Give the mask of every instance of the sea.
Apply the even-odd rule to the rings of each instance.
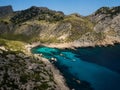
[[[100,46],[92,47],[86,47],[71,49],[63,49],[53,48],[42,46],[36,47],[31,49],[31,52],[35,54],[42,54],[42,57],[47,58],[56,68],[60,70],[61,73],[64,77],[66,81],[66,83],[71,90],[73,89],[74,90],[120,90],[120,44],[116,44],[113,46],[110,45],[106,47],[102,46],[101,48]]]

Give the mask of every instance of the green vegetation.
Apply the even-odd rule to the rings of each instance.
[[[110,17],[113,18],[113,16],[117,15],[118,14],[120,13],[120,6],[117,7],[109,8],[109,7],[103,7],[99,9],[95,13],[96,16],[97,14],[105,14],[105,15],[108,15],[106,17]],[[104,18],[105,18],[105,17]]]
[[[15,23],[16,24],[25,22],[25,21],[33,19],[34,20],[40,20],[38,21],[43,20],[50,22],[53,22],[63,20],[64,16],[65,15],[61,12],[58,12],[47,9],[49,8],[40,7],[36,7],[34,6],[30,8],[22,11],[18,13],[13,17],[11,18],[11,22]]]
[[[75,14],[68,16],[62,21],[62,23],[65,22],[63,23],[67,22],[71,23],[72,27],[71,32],[71,34],[67,40],[68,41],[72,41],[77,40],[86,33],[89,32],[93,32],[93,29],[94,25],[90,22],[91,21],[86,18],[78,16],[78,14],[76,17],[76,14],[74,15]]]
[[[9,24],[9,20],[0,20],[0,22],[5,24],[5,25]]]
[[[1,38],[9,40],[22,41],[28,42],[26,41],[29,39],[31,38],[25,35],[20,34],[16,34],[4,33],[5,34],[1,34],[0,37]]]
[[[22,52],[26,50],[25,47],[25,43],[18,41],[9,40],[3,39],[0,38],[0,46],[5,46],[6,49],[14,51],[22,51]]]
[[[51,71],[45,68],[45,64],[40,60],[36,57],[32,56],[28,56],[25,54],[21,52],[12,51],[8,51],[0,50],[1,51],[3,52],[1,54],[0,52],[0,57],[3,57],[0,60],[0,69],[1,75],[0,80],[1,78],[0,83],[0,88],[5,88],[3,89],[8,90],[8,87],[11,90],[17,89],[21,89],[21,90],[25,89],[26,90],[28,87],[27,85],[31,85],[32,83],[32,86],[30,86],[31,89],[34,90],[32,89],[39,90],[47,90],[49,88],[50,90],[54,89],[54,88],[56,85],[54,81],[53,75]],[[30,67],[32,68],[29,68]]]
[[[97,42],[104,40],[105,38],[105,34],[102,32],[96,33],[98,32],[93,32],[94,37],[95,41],[99,41]]]
[[[97,14],[106,14],[110,13],[110,8],[108,7],[103,7],[99,9],[94,13]]]

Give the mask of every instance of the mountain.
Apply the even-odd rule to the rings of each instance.
[[[5,16],[5,17],[0,19],[0,33],[2,38],[12,39],[28,42],[38,42],[40,41],[42,43],[61,43],[72,42],[76,41],[83,45],[81,46],[92,45],[100,45],[111,44],[117,42],[119,42],[120,30],[120,22],[119,24],[120,18],[120,6],[116,7],[108,8],[110,7],[103,7],[99,9],[91,15],[85,17],[75,13],[70,15],[64,15],[64,13],[60,11],[57,11],[51,10],[45,7],[39,7],[33,6],[25,10],[14,12],[13,11],[12,15]]]
[[[4,17],[2,16],[7,15],[14,12],[13,11],[13,10],[11,5],[7,5],[9,6],[0,6],[0,17]]]
[[[22,21],[22,23],[26,21],[31,19],[34,20],[40,20],[38,21],[42,20],[45,20],[50,22],[51,20],[51,22],[54,21],[58,21],[63,19],[64,15],[63,13],[59,11],[59,12],[51,10],[47,9],[49,8],[44,7],[40,7],[32,6],[31,8],[24,10],[18,13],[13,17],[11,19],[12,22],[16,24],[21,23]]]
[[[103,7],[99,9],[89,17],[94,24],[95,22],[94,31],[99,32],[104,34],[104,39],[103,41],[110,43],[110,42],[112,43],[119,42],[120,34],[120,6],[116,6],[118,7],[113,7],[111,8],[107,7]]]

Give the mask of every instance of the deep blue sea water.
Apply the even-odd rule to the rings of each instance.
[[[62,75],[66,78],[66,82],[71,89],[73,88],[76,90],[114,90],[120,90],[120,45],[114,45],[116,46],[101,47],[97,47],[91,48],[93,47],[81,48],[77,48],[76,50],[64,49],[60,49],[44,47],[44,46],[33,48],[32,51],[33,53],[37,53],[41,54],[42,53],[44,57],[50,60],[52,58],[56,58],[57,60],[58,61],[53,64],[64,74]],[[82,81],[81,82],[80,84],[78,80]]]

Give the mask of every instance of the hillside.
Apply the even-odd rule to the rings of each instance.
[[[60,89],[68,90],[66,86],[61,84],[62,77],[61,80],[56,81],[59,79],[59,75],[56,74],[58,73],[53,72],[53,68],[47,63],[43,62],[43,58],[38,57],[34,55],[34,56],[27,55],[22,52],[16,51],[18,52],[12,51],[7,51],[0,49],[0,89],[3,90],[35,90],[62,90]],[[56,76],[56,75],[58,76],[56,80]]]
[[[65,83],[65,81],[63,77],[60,73],[50,62],[43,58],[38,55],[34,55],[30,53],[30,51],[27,46],[28,44],[27,40],[30,38],[30,39],[34,38],[34,35],[30,37],[31,36],[26,34],[28,33],[23,34],[23,33],[20,34],[15,31],[19,28],[20,28],[20,25],[23,24],[24,18],[22,22],[16,23],[12,22],[13,18],[19,16],[20,13],[24,14],[22,13],[25,11],[11,12],[11,9],[7,6],[3,6],[5,7],[0,7],[0,11],[1,11],[7,8],[7,14],[5,15],[1,14],[0,19],[0,90],[22,90],[63,90],[69,90],[69,89]],[[25,19],[26,21],[24,22],[30,21],[26,19]],[[54,11],[53,11],[53,13],[58,13]],[[33,32],[32,32],[31,35],[35,33]],[[32,7],[30,8],[34,8],[36,7]],[[57,12],[60,13],[62,12]],[[26,15],[25,17],[27,17]],[[22,16],[21,18],[23,18]],[[29,9],[28,10],[29,12]]]
[[[15,40],[24,41],[30,43],[34,42],[49,43],[61,43],[72,42],[77,41],[84,45],[85,44],[92,45],[99,45],[111,44],[115,42],[119,42],[120,30],[120,22],[119,24],[120,18],[120,6],[111,8],[107,7],[103,7],[101,8],[91,15],[86,17],[81,16],[78,14],[64,15],[64,13],[59,11],[54,11],[44,7],[40,7],[32,6],[32,7],[25,10],[19,11],[12,13],[12,15],[6,16],[5,17],[0,19],[0,33],[1,38]]]

